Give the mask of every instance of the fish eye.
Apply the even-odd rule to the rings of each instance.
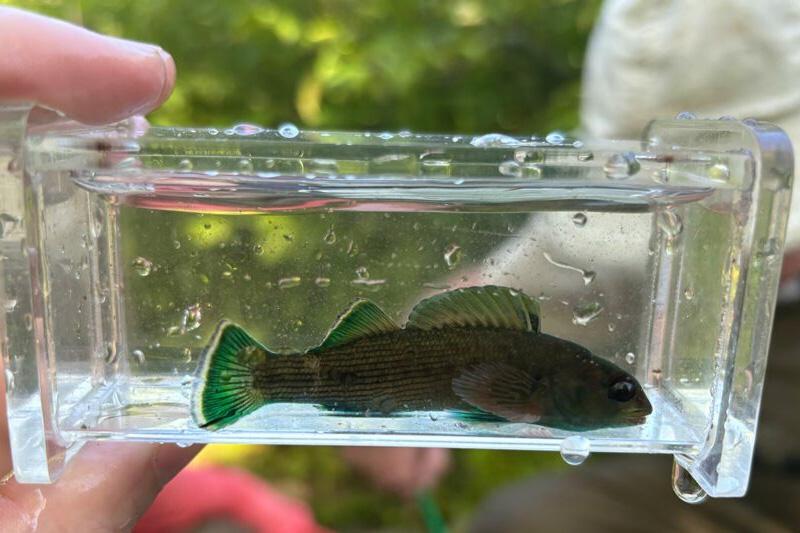
[[[632,399],[636,393],[636,388],[633,382],[628,377],[624,377],[611,384],[608,390],[608,398],[620,402],[626,402]]]

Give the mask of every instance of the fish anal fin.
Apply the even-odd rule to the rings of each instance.
[[[452,380],[452,387],[455,394],[465,402],[478,409],[512,422],[537,423],[543,415],[543,407],[541,402],[543,385],[534,379],[528,371],[503,362],[487,361],[468,368],[463,371]]]
[[[456,289],[436,295],[424,300],[415,306],[409,317],[407,327],[425,330],[439,329],[445,327],[476,327],[499,328],[535,332],[539,332],[539,306],[537,302],[520,291],[501,286],[479,286]]]
[[[319,346],[315,350],[317,351],[346,344],[361,338],[388,333],[399,329],[396,323],[377,305],[367,300],[359,299],[354,302],[338,319]]]

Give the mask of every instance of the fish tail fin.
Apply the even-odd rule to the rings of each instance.
[[[254,386],[254,377],[259,366],[272,354],[241,327],[231,322],[223,320],[217,327],[208,345],[200,356],[191,402],[191,415],[197,425],[202,428],[216,430],[229,425],[262,406],[265,402],[264,394]]]

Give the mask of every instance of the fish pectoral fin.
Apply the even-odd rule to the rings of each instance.
[[[537,423],[543,415],[541,399],[543,387],[526,371],[509,364],[501,362],[490,361],[476,365],[465,370],[452,380],[452,387],[455,394],[465,402],[485,412],[495,415],[512,422]]]
[[[501,286],[481,286],[457,289],[439,294],[425,300],[416,305],[410,314],[407,327],[425,330],[439,329],[445,327],[477,327],[500,328],[534,332],[539,332],[539,308],[538,303],[520,291]]]
[[[399,330],[398,326],[382,309],[372,302],[360,298],[354,302],[337,320],[324,339],[315,350],[320,350],[346,344],[358,339]]]

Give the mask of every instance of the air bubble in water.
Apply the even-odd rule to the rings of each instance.
[[[674,493],[685,503],[694,504],[698,504],[706,500],[707,494],[687,470],[676,461],[673,463],[672,480],[672,485]]]
[[[495,133],[488,134],[473,138],[470,142],[471,145],[479,148],[502,147],[516,147],[520,145],[520,141],[512,137],[506,135]]]
[[[193,169],[193,165],[190,159],[182,159],[178,164],[178,170],[184,172],[188,172],[192,170]]]
[[[583,463],[589,457],[591,446],[590,442],[587,438],[580,436],[572,436],[565,439],[561,442],[560,451],[561,457],[567,464],[575,466]]]
[[[25,329],[30,332],[33,328],[33,318],[31,314],[30,313],[26,313],[23,318]]]
[[[192,353],[191,349],[187,347],[183,349],[182,353],[184,360],[184,362],[189,363],[192,361]]]
[[[173,242],[173,246],[176,250],[181,248],[181,242],[178,240],[174,240]]]
[[[684,112],[679,112],[675,117],[676,120],[693,120],[697,118],[696,114],[692,112],[688,111],[682,111]]]
[[[15,299],[6,299],[3,304],[4,310],[8,313],[13,312],[17,304],[17,300]]]
[[[361,266],[363,267],[358,267],[355,272],[359,280],[360,279],[368,279],[369,277],[369,273],[367,269],[368,268]]]
[[[252,173],[254,169],[253,163],[251,159],[245,158],[239,161],[237,165],[239,172],[244,173]]]
[[[573,309],[573,317],[572,322],[577,325],[586,326],[600,315],[604,309],[598,302],[592,302],[592,303],[581,305]]]
[[[581,152],[576,155],[578,156],[577,157],[578,161],[584,162],[591,161],[594,159],[594,154],[591,152]]]
[[[694,296],[694,292],[692,288],[691,287],[687,287],[684,291],[684,297],[688,300],[692,300]]]
[[[251,124],[245,123],[235,125],[232,129],[233,133],[237,135],[244,136],[255,135],[264,131],[264,129],[259,126]]]
[[[331,282],[330,278],[324,277],[319,277],[315,279],[315,284],[320,287],[327,287],[329,286]]]
[[[153,265],[152,262],[145,258],[140,256],[134,259],[132,263],[133,268],[135,273],[142,277],[146,277],[151,273]]]
[[[333,226],[330,226],[323,237],[323,241],[327,244],[331,245],[335,243],[337,238],[335,233],[334,230]]]
[[[388,132],[382,132],[377,135],[380,139],[385,140],[389,140],[393,138],[394,136],[392,133]]]
[[[462,249],[457,244],[451,243],[446,247],[444,254],[444,259],[448,269],[452,270],[455,269],[462,259],[463,255]]]
[[[626,353],[625,358],[626,363],[633,365],[636,359],[636,358],[635,354],[633,352],[630,352]]]
[[[633,153],[629,152],[615,153],[608,158],[603,168],[607,178],[612,179],[625,179],[637,173],[640,169],[640,164]]]
[[[522,170],[519,164],[515,161],[503,161],[498,167],[499,173],[505,176],[520,177],[522,173]]]
[[[219,130],[216,128],[209,128],[207,131],[208,134],[212,136],[215,136],[219,134]]]
[[[278,281],[278,288],[283,289],[293,288],[299,286],[301,282],[301,277],[297,276],[292,276],[290,277],[283,278]]]
[[[583,213],[575,213],[577,214],[573,215],[572,220],[575,225],[579,227],[584,227],[587,222],[587,216]]]
[[[6,393],[9,393],[13,391],[15,387],[14,375],[10,369],[6,368],[4,372],[6,388]]]
[[[256,244],[253,248],[253,253],[258,256],[262,255],[264,252],[263,246]]]
[[[290,139],[296,138],[299,134],[299,129],[294,124],[290,123],[284,123],[279,126],[278,131],[279,135],[285,138]]]
[[[137,364],[144,364],[145,360],[145,355],[143,351],[138,349],[136,349],[131,352],[131,354],[133,357]]]

